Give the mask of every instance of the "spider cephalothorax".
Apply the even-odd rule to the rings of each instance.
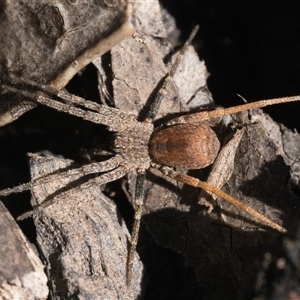
[[[151,160],[149,155],[148,148],[149,141],[153,131],[154,126],[150,121],[140,122],[133,120],[131,127],[124,131],[115,134],[112,143],[111,147],[115,152],[120,154],[127,163],[131,164],[132,168],[145,169],[149,168]]]

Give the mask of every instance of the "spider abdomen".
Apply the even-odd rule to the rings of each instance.
[[[220,146],[219,141],[214,131],[209,126],[202,124],[180,124],[163,129],[154,134],[150,140],[149,151],[152,160],[159,164],[187,169],[201,169],[213,163],[218,153]]]

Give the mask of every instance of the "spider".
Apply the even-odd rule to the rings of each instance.
[[[2,83],[1,87],[5,90],[20,94],[38,103],[97,124],[107,125],[109,131],[115,134],[109,145],[116,155],[105,161],[92,163],[79,168],[62,172],[60,176],[69,175],[76,175],[85,176],[89,174],[101,173],[102,174],[87,181],[81,185],[81,189],[85,189],[91,186],[104,184],[121,178],[131,171],[136,169],[137,173],[135,199],[135,212],[133,229],[131,239],[131,245],[128,255],[126,274],[126,279],[128,286],[132,278],[132,266],[137,244],[143,205],[145,173],[148,168],[157,168],[164,174],[176,180],[212,193],[220,197],[256,218],[279,232],[285,233],[286,229],[275,223],[250,207],[215,187],[196,178],[173,171],[177,167],[187,169],[200,169],[210,165],[215,161],[221,145],[215,133],[209,126],[209,121],[234,113],[275,104],[300,100],[299,96],[262,100],[233,107],[184,115],[170,120],[158,128],[154,128],[153,121],[158,111],[161,102],[167,93],[174,76],[185,52],[198,30],[197,25],[181,49],[170,71],[165,78],[162,86],[156,95],[144,120],[140,122],[136,117],[127,114],[118,109],[99,104],[68,93],[64,91],[56,90],[48,86],[37,83],[27,79],[17,78],[11,79],[11,84]],[[49,182],[56,178],[52,175],[13,188],[0,191],[0,196],[5,196],[9,194],[26,190],[37,184]],[[23,214],[19,219],[25,218],[38,213],[51,204],[51,200],[33,208],[33,211]],[[38,92],[30,92],[17,88],[19,83],[24,83],[38,90]],[[68,197],[68,192],[63,192],[59,195],[62,199]]]

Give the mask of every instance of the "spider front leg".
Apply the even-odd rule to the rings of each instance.
[[[20,94],[34,101],[43,105],[54,109],[58,111],[67,113],[67,114],[76,116],[96,124],[100,124],[108,126],[110,131],[122,131],[132,126],[136,119],[123,112],[118,109],[99,104],[71,94],[67,92],[58,90],[26,79],[12,79],[12,85],[3,83],[1,83],[1,88],[5,90]],[[14,86],[18,82],[23,82],[32,88],[37,88],[39,93],[33,93]],[[44,95],[43,91],[51,96],[56,96],[56,100]],[[59,101],[64,100],[65,102]]]

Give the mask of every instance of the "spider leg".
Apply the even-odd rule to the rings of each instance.
[[[196,187],[201,188],[214,194],[218,196],[235,206],[241,210],[246,212],[269,226],[274,229],[285,234],[287,230],[269,219],[255,210],[231,196],[219,189],[211,185],[196,178],[183,174],[179,173],[168,167],[161,166],[159,165],[153,164],[154,167],[158,169],[164,174],[176,180],[187,184]]]
[[[145,170],[138,170],[137,179],[136,178],[135,200],[135,209],[134,222],[133,229],[131,237],[131,243],[129,252],[127,260],[126,273],[126,279],[128,287],[131,283],[132,277],[132,270],[134,258],[134,256],[136,252],[136,247],[137,245],[140,226],[142,213],[143,209],[144,195],[145,171]]]
[[[127,265],[126,275],[127,285],[129,286],[131,282],[132,278],[132,269],[134,257],[138,240],[138,236],[139,232],[142,213],[143,208],[144,192],[145,170],[140,169],[137,174],[135,196],[135,212],[133,229],[131,237],[131,244],[128,256]],[[188,39],[183,46],[180,51],[176,58],[175,62],[172,66],[170,71],[167,75],[162,86],[156,95],[145,118],[144,122],[148,122],[153,121],[158,111],[160,104],[162,100],[166,95],[175,74],[179,66],[185,52],[188,46],[196,34],[200,26],[196,26],[193,30]]]
[[[244,111],[251,109],[260,108],[267,106],[283,103],[298,101],[300,101],[300,95],[296,96],[286,97],[276,98],[264,100],[260,100],[255,102],[244,104],[232,107],[222,109],[218,109],[210,111],[204,111],[188,115],[180,116],[182,117],[175,118],[168,122],[167,121],[167,125],[171,125],[189,123],[197,123],[201,122],[215,118],[222,117],[226,115],[232,114]]]
[[[40,93],[33,93],[10,86],[5,84],[1,84],[1,87],[9,91],[20,94],[41,104],[62,112],[79,117],[83,119],[94,123],[108,126],[110,131],[122,131],[132,126],[132,122],[136,122],[134,118],[119,110],[118,109],[99,104],[71,94],[63,91],[59,91],[47,86],[36,83],[32,84],[32,81],[22,79],[21,81],[24,81],[47,92],[60,98],[67,102],[66,104],[48,97]],[[73,105],[78,105],[90,110],[85,110]]]
[[[116,168],[121,164],[122,158],[118,155],[117,155],[107,160],[102,162],[93,163],[77,168],[68,170],[59,173],[59,177],[72,177],[72,180],[77,180],[77,179],[90,174],[110,171]],[[5,196],[9,195],[13,193],[19,193],[28,190],[32,189],[36,185],[45,184],[57,179],[57,173],[54,173],[36,180],[11,188],[5,189],[0,191],[0,196]]]
[[[97,103],[69,93],[68,92],[63,90],[59,90],[47,85],[41,84],[32,80],[24,78],[15,78],[17,79],[13,79],[13,81],[18,81],[23,82],[28,85],[36,88],[49,94],[60,98],[68,102],[85,107],[85,108],[93,110],[96,112],[100,111],[102,105]],[[118,111],[118,109],[112,107],[112,111]],[[109,107],[106,104],[105,107]]]
[[[61,192],[57,194],[57,197],[52,197],[52,194],[42,203],[35,206],[32,211],[27,212],[18,217],[17,220],[22,220],[31,216],[37,214],[41,213],[47,207],[59,201],[66,201],[72,198],[72,194],[79,192],[84,189],[88,189],[94,186],[100,186],[109,182],[114,181],[126,175],[130,170],[130,169],[126,164],[122,164],[113,170],[90,179],[82,184],[66,191]]]
[[[131,283],[132,277],[132,268],[137,245],[142,213],[143,208],[144,192],[145,170],[138,170],[136,182],[135,199],[135,212],[133,229],[131,237],[131,243],[127,261],[126,279],[128,287]],[[148,122],[152,121],[155,117],[158,111],[160,104],[162,100],[166,95],[175,74],[186,50],[189,45],[196,34],[200,26],[196,26],[183,46],[180,51],[176,58],[175,63],[173,64],[169,73],[166,77],[162,86],[156,95],[146,116],[144,122]]]
[[[146,119],[151,119],[152,121],[155,117],[158,111],[161,102],[166,95],[167,95],[170,85],[183,57],[185,52],[198,31],[199,30],[199,26],[195,26],[189,37],[185,43],[182,47],[178,55],[177,56],[175,61],[171,68],[170,72],[167,75],[162,86],[159,90],[155,97],[153,102],[146,116]]]

